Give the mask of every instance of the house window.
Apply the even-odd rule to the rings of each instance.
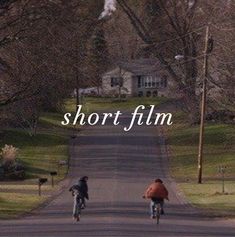
[[[138,93],[138,97],[143,97],[144,94],[143,91],[139,91]]]
[[[141,77],[141,87],[145,87],[145,82],[143,77]]]
[[[148,86],[148,77],[143,77],[144,85],[145,88],[149,87]]]
[[[122,87],[123,85],[123,78],[121,77],[112,77],[111,80],[111,87],[119,86]]]
[[[152,77],[150,76],[151,77],[147,77],[148,85],[149,88],[153,87],[152,86]]]
[[[140,76],[138,76],[138,88],[141,88],[142,86],[142,77]]]
[[[140,76],[136,77],[138,78],[138,88],[158,88],[163,85],[162,83],[164,83],[165,86],[166,81],[164,80],[165,81],[159,80],[161,79],[156,76]]]
[[[160,83],[158,78],[156,76],[152,77],[154,76],[141,76],[142,86],[142,87],[149,88],[155,88],[159,87],[159,83]]]

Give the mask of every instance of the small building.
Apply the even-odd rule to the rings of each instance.
[[[157,59],[140,59],[127,62],[121,62],[116,65],[112,70],[108,71],[102,75],[102,91],[103,95],[116,95],[139,96],[139,97],[144,96],[148,97],[153,96],[155,97],[158,96],[173,97],[171,88],[175,85],[171,81],[169,76],[167,72]]]

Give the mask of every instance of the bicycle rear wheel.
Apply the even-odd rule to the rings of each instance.
[[[161,209],[161,208],[159,204],[157,204],[157,206],[156,210],[157,208],[156,213],[156,219],[158,225],[160,221]]]
[[[74,213],[74,217],[76,221],[80,221],[81,215],[81,210],[82,202],[80,198],[77,198],[74,200],[75,202],[74,210],[75,208]]]

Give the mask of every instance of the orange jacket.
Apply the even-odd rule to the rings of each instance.
[[[164,185],[165,184],[163,184],[159,182],[158,182],[153,183],[149,186],[145,192],[144,196],[147,198],[160,198],[169,200],[168,199],[168,191]]]

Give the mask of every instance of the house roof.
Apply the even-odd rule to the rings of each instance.
[[[146,75],[159,73],[160,70],[162,70],[161,65],[161,64],[158,60],[154,58],[146,59],[142,58],[144,59],[138,59],[130,61],[124,62],[126,61],[118,62],[117,65],[118,66],[127,71],[131,72],[136,75]]]

